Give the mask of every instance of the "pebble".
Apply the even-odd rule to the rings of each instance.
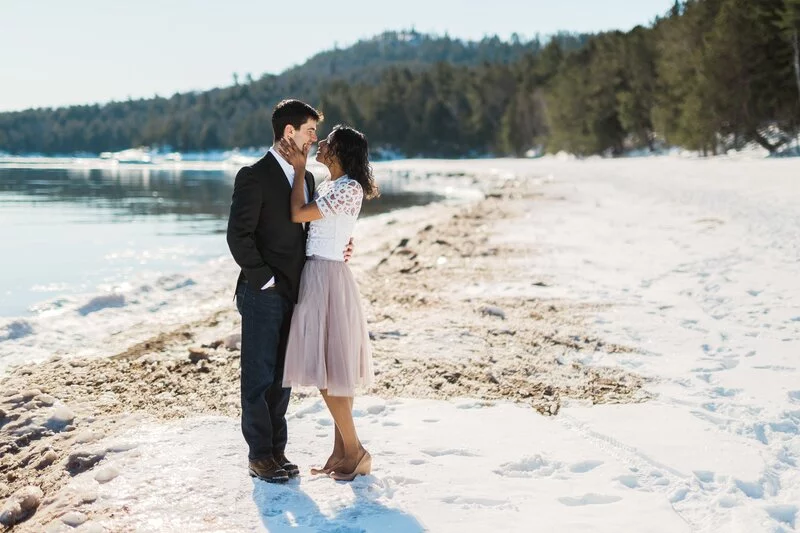
[[[38,403],[44,406],[51,406],[55,404],[56,399],[52,396],[48,394],[39,394],[35,399]]]
[[[39,469],[43,469],[52,464],[58,459],[58,455],[55,451],[51,450],[47,450],[43,455],[39,462],[37,463],[36,468]]]
[[[59,431],[64,429],[71,424],[75,417],[74,413],[66,406],[60,406],[53,409],[45,425],[47,427],[55,431]]]
[[[22,400],[24,401],[28,401],[42,394],[42,391],[38,389],[31,389],[25,391],[21,393]]]
[[[88,520],[88,516],[83,513],[76,511],[70,511],[61,517],[61,521],[65,524],[73,527],[77,527],[84,523]]]
[[[494,316],[504,319],[506,318],[505,312],[501,308],[494,306],[483,306],[478,309],[478,312],[485,316],[487,315]]]
[[[94,479],[99,483],[106,483],[112,480],[118,476],[121,472],[115,467],[110,465],[103,468],[96,473]]]
[[[26,518],[36,510],[39,506],[43,497],[43,492],[39,487],[33,486],[27,486],[14,493],[6,502],[0,514],[0,524],[10,527],[18,523]]]
[[[5,402],[16,404],[14,405],[24,402],[23,398],[21,394],[15,394],[6,398]]]
[[[70,453],[69,455],[66,467],[71,473],[76,474],[88,470],[105,457],[105,450],[92,451],[86,450],[80,450]]]
[[[206,350],[200,347],[189,347],[189,359],[195,363],[199,361],[207,360],[210,358],[210,354],[207,353]]]
[[[241,339],[241,333],[232,333],[224,338],[223,343],[226,349],[231,351],[240,349]]]

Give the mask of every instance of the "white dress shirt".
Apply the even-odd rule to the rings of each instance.
[[[290,186],[293,186],[295,175],[295,171],[292,165],[287,162],[275,149],[274,146],[269,149],[269,151],[276,159],[286,176]],[[274,275],[262,288],[261,290],[265,290],[275,285]],[[308,190],[307,185],[304,188],[304,195],[307,204],[308,202]]]

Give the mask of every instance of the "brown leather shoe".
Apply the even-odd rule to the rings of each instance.
[[[271,456],[263,459],[253,460],[249,461],[249,473],[251,477],[255,477],[270,483],[283,483],[288,482],[289,478],[287,471],[277,464]]]
[[[277,464],[286,471],[289,477],[292,478],[299,476],[300,471],[298,465],[291,462],[286,457],[284,453],[274,454],[273,456]]]

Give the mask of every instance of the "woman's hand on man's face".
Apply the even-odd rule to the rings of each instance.
[[[306,164],[308,154],[312,143],[310,142],[304,144],[302,148],[297,145],[294,139],[281,138],[278,144],[278,151],[281,156],[295,168],[304,168]]]

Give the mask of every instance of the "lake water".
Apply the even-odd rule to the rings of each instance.
[[[178,273],[228,253],[225,233],[235,171],[143,168],[119,166],[111,168],[0,168],[0,317],[23,316],[39,312],[56,297],[93,292],[121,285],[128,279],[143,272]],[[439,198],[436,194],[404,191],[401,183],[393,180],[382,182],[382,197],[365,203],[362,217],[429,202]]]

